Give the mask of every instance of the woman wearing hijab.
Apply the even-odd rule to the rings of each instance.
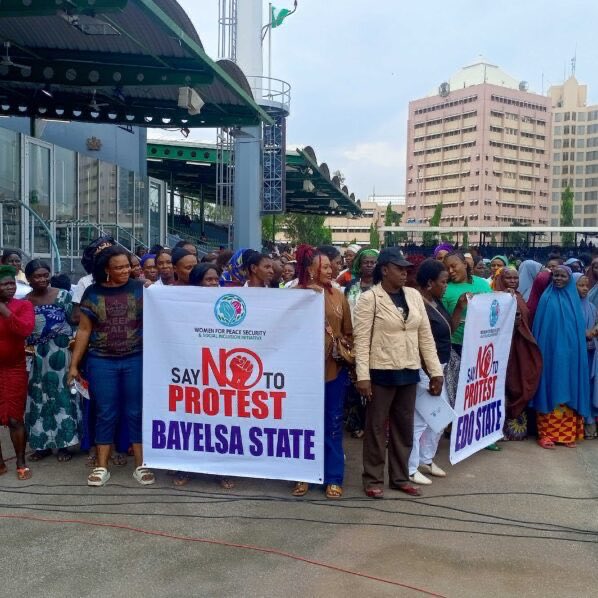
[[[586,276],[588,277],[589,285],[590,290],[588,295],[588,299],[592,304],[598,308],[598,256],[593,258],[591,263],[586,272]]]
[[[528,301],[534,281],[542,269],[542,264],[533,260],[524,260],[519,267],[519,285],[518,290],[524,301]]]
[[[490,270],[491,274],[488,281],[494,289],[494,282],[496,277],[499,273],[501,269],[506,267],[509,265],[507,257],[502,255],[497,255],[491,259],[490,264]]]
[[[523,297],[517,290],[519,283],[519,277],[517,271],[513,268],[503,268],[495,280],[495,291],[509,292],[514,296],[517,302],[517,310],[507,370],[505,390],[506,410],[506,419],[504,429],[505,437],[509,440],[522,440],[526,438],[528,427],[527,415],[525,409],[536,393],[542,372],[542,354],[530,329],[529,311]]]
[[[438,260],[438,261],[442,262],[447,255],[454,250],[454,246],[449,243],[442,243],[438,244],[434,250],[433,255],[434,259]]]
[[[233,253],[233,254],[224,268],[220,278],[220,287],[241,287],[245,285],[248,278],[246,264],[244,260],[244,255],[249,256],[252,250],[244,249],[240,249]]]
[[[530,323],[533,323],[539,302],[543,294],[550,284],[552,280],[552,271],[548,270],[539,273],[534,280],[527,303],[527,306],[529,311]]]
[[[0,425],[9,427],[10,436],[16,456],[16,470],[18,479],[24,481],[31,478],[31,472],[25,461],[26,435],[23,417],[26,405],[28,377],[26,366],[25,339],[34,331],[35,317],[33,306],[29,301],[15,299],[17,271],[14,267],[7,265],[0,265],[0,379],[2,383],[2,389],[0,393]],[[0,448],[0,476],[8,472]]]
[[[587,276],[581,273],[573,273],[573,277],[576,283],[576,287],[581,300],[583,314],[586,333],[586,342],[588,354],[588,363],[590,379],[591,416],[586,419],[584,433],[586,439],[597,438],[597,433],[596,420],[598,416],[598,339],[598,310],[587,298],[589,290],[589,282]]]
[[[532,403],[537,413],[538,443],[542,448],[553,449],[557,442],[569,447],[575,447],[577,439],[584,438],[584,418],[590,417],[590,393],[585,321],[582,311],[582,306],[571,271],[567,266],[559,265],[554,268],[551,283],[540,299],[533,324],[533,334],[542,353],[544,365],[539,386]]]

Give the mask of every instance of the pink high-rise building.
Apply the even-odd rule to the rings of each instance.
[[[443,204],[441,226],[463,226],[466,217],[468,226],[504,226],[512,223],[549,225],[549,191],[551,171],[551,103],[550,98],[527,91],[527,83],[512,78],[496,66],[481,60],[462,69],[448,81],[441,84],[435,94],[410,102],[409,107],[406,189],[406,223],[427,224],[439,202]]]

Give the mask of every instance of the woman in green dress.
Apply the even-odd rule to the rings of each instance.
[[[70,322],[72,310],[72,302],[69,292],[50,287],[50,267],[40,260],[33,260],[27,264],[25,272],[32,290],[26,297],[34,306],[35,314],[35,328],[26,343],[35,350],[29,374],[28,395],[25,422],[29,443],[34,452],[30,460],[40,460],[52,454],[53,449],[58,449],[57,458],[60,462],[68,461],[72,458],[67,448],[79,443],[81,415],[78,394],[71,394],[67,381],[67,375],[70,363],[70,352],[68,348],[73,332]]]

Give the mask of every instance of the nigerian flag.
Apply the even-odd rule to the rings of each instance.
[[[271,23],[271,27],[274,28],[278,27],[283,24],[284,19],[290,15],[293,11],[286,9],[278,9],[272,5]]]

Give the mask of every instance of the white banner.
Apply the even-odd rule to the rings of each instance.
[[[153,286],[144,291],[144,398],[143,421],[144,461],[148,467],[233,476],[295,480],[317,483],[323,482],[324,409],[324,297],[314,291],[241,288],[212,288]]]
[[[489,293],[476,295],[468,302],[458,386],[455,407],[457,418],[452,427],[450,453],[450,463],[455,464],[502,438],[505,419],[505,382],[517,304],[515,298],[508,293]]]

